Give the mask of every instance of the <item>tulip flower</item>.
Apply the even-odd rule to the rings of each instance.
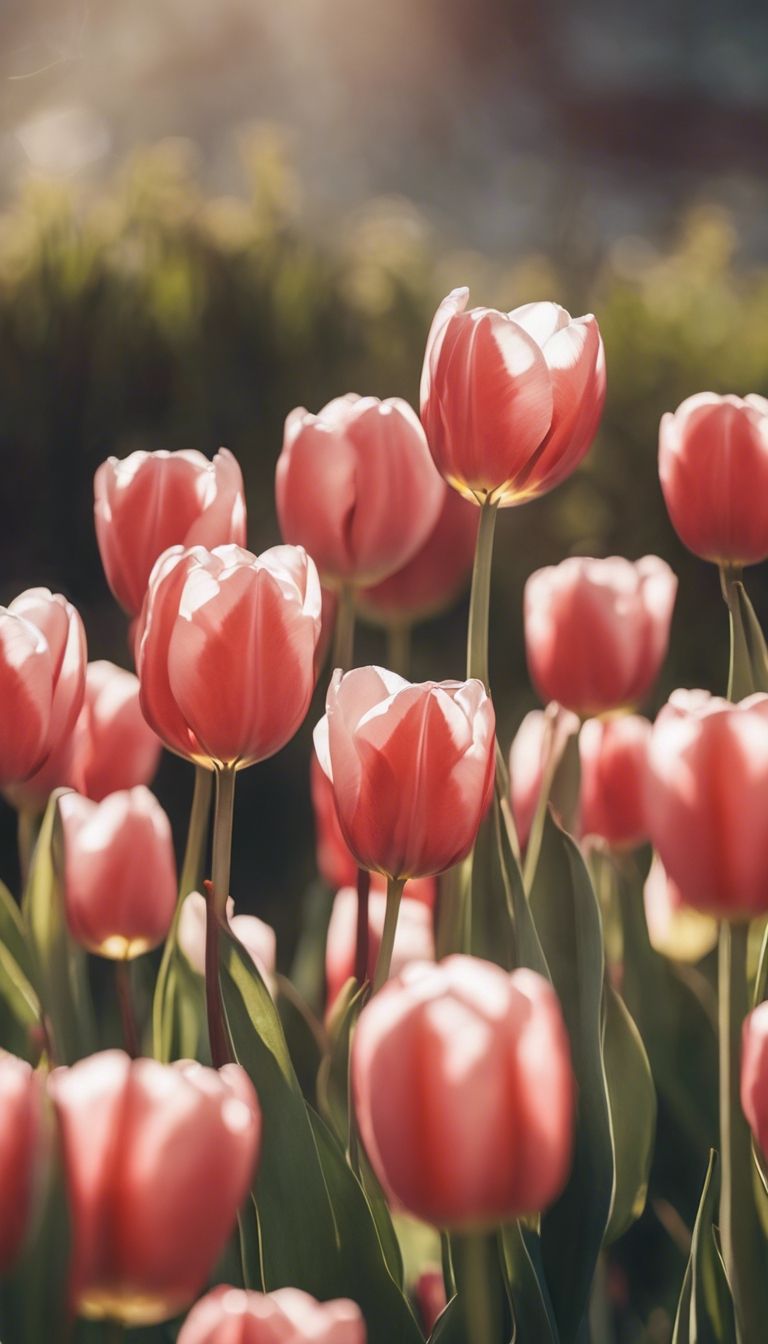
[[[344,1299],[320,1303],[306,1293],[294,1288],[283,1288],[268,1294],[220,1286],[201,1299],[191,1311],[178,1336],[178,1344],[366,1344],[366,1330],[362,1315],[354,1302]]]
[[[421,1321],[427,1337],[431,1335],[438,1318],[445,1309],[447,1302],[443,1272],[439,1267],[433,1266],[422,1271],[416,1284],[415,1295]]]
[[[568,741],[578,730],[579,722],[576,716],[553,703],[544,710],[531,710],[523,719],[511,746],[509,758],[510,804],[521,850],[526,849],[535,815],[541,799],[542,790],[550,784]]]
[[[472,1230],[543,1210],[558,1196],[566,1180],[571,1160],[574,1090],[568,1038],[557,997],[550,984],[532,971],[519,970],[510,975],[494,965],[474,957],[452,956],[435,965],[411,964],[371,1000],[360,1016],[352,1043],[351,1072],[355,1114],[364,1146],[378,1178],[394,1206],[440,1228]]]
[[[171,828],[164,810],[145,786],[114,793],[98,803],[69,792],[58,800],[63,846],[62,880],[67,921],[73,937],[89,950],[116,961],[131,959],[158,945],[166,937],[175,911],[177,882]]]
[[[763,1157],[768,1161],[768,1001],[762,1001],[747,1017],[742,1028],[741,1104],[757,1145]]]
[[[27,1062],[0,1050],[0,1275],[5,1275],[17,1259],[29,1230],[33,1209],[35,1188],[39,1178],[39,1163],[42,1156],[42,1125],[41,1094],[38,1077]]]
[[[703,392],[685,400],[675,412],[662,416],[659,439],[659,472],[663,494],[672,524],[684,544],[698,556],[723,566],[741,567],[768,559],[768,401],[759,396],[740,397]]]
[[[448,483],[476,504],[487,500],[508,507],[535,498],[554,488],[578,466],[596,434],[605,396],[605,366],[602,342],[596,319],[591,315],[574,319],[556,303],[529,303],[508,313],[482,307],[465,311],[470,291],[460,287],[447,296],[438,309],[428,337],[421,383],[421,414],[433,460]]]
[[[763,821],[768,805],[768,695],[754,695],[736,705],[706,694],[677,691],[658,716],[650,736],[645,807],[649,835],[667,873],[688,905],[723,919],[749,919],[768,912],[768,836]]]
[[[250,1187],[260,1148],[261,1116],[256,1094],[244,1070],[229,1064],[218,1072],[187,1060],[168,1066],[149,1059],[131,1060],[120,1051],[106,1051],[51,1073],[49,1089],[59,1121],[72,1227],[71,1294],[74,1308],[86,1318],[111,1318],[131,1325],[154,1324],[182,1312],[201,1290],[234,1227],[238,1210]]]
[[[557,566],[539,570],[530,576],[525,586],[524,611],[526,653],[532,680],[543,701],[555,700],[585,718],[640,704],[649,693],[666,652],[677,581],[670,568],[659,557],[647,556],[634,563],[616,556],[607,559],[569,558]]]
[[[316,416],[299,407],[286,420],[283,448],[276,469],[276,500],[281,533],[285,541],[304,546],[315,561],[324,582],[332,586],[369,585],[384,579],[407,563],[423,545],[436,522],[442,503],[441,483],[433,467],[421,425],[409,405],[396,397],[385,401],[351,394],[331,401]]]
[[[357,888],[345,887],[336,894],[327,931],[326,960],[327,1010],[331,1009],[342,988],[355,973],[357,922]],[[394,977],[411,961],[433,961],[435,957],[432,911],[428,905],[405,894],[400,904],[389,975]],[[368,901],[368,954],[367,979],[373,980],[384,928],[386,909],[386,892],[371,890]]]
[[[579,739],[581,774],[580,809],[582,836],[598,838],[614,850],[632,849],[643,843],[647,837],[645,814],[645,779],[646,761],[651,725],[646,719],[636,715],[624,715],[605,721],[592,719],[583,724]]]
[[[18,807],[42,808],[50,790],[61,782],[68,766],[71,738],[83,700],[87,656],[85,634],[79,613],[63,596],[42,588],[27,590],[0,611],[0,786],[27,783],[11,796]]]
[[[696,963],[716,946],[719,926],[714,918],[686,905],[678,888],[668,877],[658,855],[654,856],[644,887],[644,908],[650,943],[656,951],[672,960]]]
[[[172,546],[202,546],[209,549],[231,543],[244,547],[246,539],[246,512],[242,476],[236,459],[224,448],[210,461],[197,451],[159,452],[135,451],[123,460],[111,457],[98,468],[94,481],[96,536],[107,580],[116,599],[131,616],[137,616],[142,606],[151,572],[160,555]]]
[[[150,783],[157,769],[161,747],[159,739],[143,718],[139,701],[140,682],[134,674],[107,661],[98,661],[87,664],[85,699],[76,728],[72,763],[67,782],[81,794],[98,802],[103,800],[108,794]]]
[[[249,954],[265,982],[271,988],[276,966],[276,938],[274,929],[256,916],[244,914],[235,914],[234,902],[229,898],[226,904],[226,918],[230,929]],[[205,976],[206,907],[205,899],[199,892],[192,892],[186,898],[181,909],[178,927],[178,942],[192,968],[201,976]]]

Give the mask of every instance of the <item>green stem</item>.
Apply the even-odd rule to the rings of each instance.
[[[355,608],[354,589],[349,585],[343,585],[339,591],[334,636],[332,670],[339,668],[345,673],[353,666],[354,660]]]
[[[216,770],[216,794],[214,820],[212,864],[212,880],[215,908],[221,920],[226,918],[226,904],[229,894],[236,772],[232,766],[224,766]]]
[[[216,799],[213,834],[212,881],[207,885],[206,900],[206,944],[205,961],[206,1003],[210,1050],[213,1064],[218,1068],[230,1060],[231,1055],[222,1002],[219,969],[219,926],[226,922],[226,904],[229,893],[236,771],[232,766],[225,766],[216,770]]]
[[[496,1233],[478,1233],[455,1235],[451,1239],[452,1258],[458,1296],[468,1344],[498,1344],[505,1338],[503,1312],[499,1293],[500,1267]]]
[[[488,690],[488,654],[490,586],[494,536],[498,504],[487,499],[482,504],[476,546],[472,580],[468,630],[467,659],[467,677],[480,679]]]
[[[179,897],[181,902],[191,892],[200,889],[202,881],[213,785],[213,774],[211,770],[198,764],[195,768],[194,790],[188,826],[186,846],[179,884]]]
[[[387,667],[405,678],[409,676],[411,660],[411,640],[412,628],[409,623],[400,621],[389,625],[387,629]]]
[[[125,1050],[132,1060],[138,1058],[141,1052],[140,1039],[135,1010],[131,981],[130,962],[123,960],[116,960],[114,964],[115,984],[120,1013]]]
[[[399,910],[402,893],[405,883],[404,879],[388,878],[385,919],[381,942],[374,975],[373,988],[374,994],[380,990],[388,978],[390,970]]]

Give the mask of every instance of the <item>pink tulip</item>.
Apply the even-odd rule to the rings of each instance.
[[[304,546],[314,559],[324,581],[334,585],[370,585],[397,571],[415,555],[433,528],[442,504],[441,484],[430,459],[424,433],[416,415],[405,402],[395,397],[384,401],[352,394],[334,399],[315,416],[301,407],[291,412],[286,421],[283,448],[276,469],[276,492],[278,516],[283,540]]]
[[[136,616],[141,608],[153,566],[162,553],[172,546],[202,546],[210,549],[230,543],[244,547],[246,539],[246,513],[242,476],[237,460],[224,448],[210,461],[197,451],[159,452],[135,451],[122,461],[110,456],[97,470],[94,482],[96,536],[107,580],[116,599],[130,615]]]
[[[343,986],[355,973],[357,922],[357,888],[347,887],[337,892],[328,928],[326,946],[326,960],[327,1010],[331,1009]],[[431,910],[429,905],[405,895],[400,905],[389,977],[394,977],[411,961],[434,961],[435,949]],[[386,892],[372,890],[369,895],[368,910],[368,947],[367,978],[373,981],[384,925],[386,906]]]
[[[724,918],[749,918],[768,912],[768,835],[763,820],[768,804],[768,695],[755,695],[735,705],[700,692],[677,691],[658,716],[650,737],[645,808],[649,835],[672,882],[678,887],[685,902],[697,909]]]
[[[687,398],[674,413],[666,413],[661,420],[659,442],[659,476],[670,519],[681,540],[695,554],[714,563],[737,566],[759,563],[768,557],[768,400],[752,394],[745,399],[706,392]]]
[[[161,747],[160,740],[144,720],[139,701],[139,680],[134,674],[106,661],[98,661],[87,664],[85,701],[76,728],[73,757],[67,782],[81,794],[99,802],[111,793],[150,783],[157,769]]]
[[[63,842],[63,882],[65,907],[71,935],[89,950],[115,960],[131,959],[158,945],[168,933],[176,903],[176,871],[171,830],[167,816],[147,787],[142,786],[111,794],[99,804],[73,793],[63,795],[58,803]]]
[[[646,762],[651,726],[647,720],[637,715],[626,715],[604,721],[592,719],[583,724],[579,740],[581,771],[581,833],[586,837],[598,837],[614,850],[631,849],[643,843],[647,837],[645,814],[645,780]]]
[[[234,913],[234,901],[228,897],[226,904],[226,920],[232,932],[249,954],[267,985],[271,987],[276,967],[276,936],[273,928],[255,916]],[[185,898],[181,911],[178,926],[178,942],[192,968],[201,976],[205,975],[206,917],[205,899],[199,892],[192,892]]]
[[[143,714],[160,738],[175,752],[204,765],[242,768],[275,754],[294,735],[307,712],[315,681],[315,651],[320,632],[321,593],[315,565],[301,548],[279,545],[257,557],[236,546],[223,546],[212,551],[172,549],[160,559],[151,577],[138,638],[138,666]]]
[[[716,946],[718,938],[718,924],[714,918],[686,905],[678,888],[668,877],[658,855],[654,855],[644,887],[644,908],[650,943],[657,952],[671,959],[683,962],[697,962]]]
[[[0,1275],[6,1274],[18,1257],[28,1232],[33,1210],[35,1190],[40,1174],[38,1169],[42,1153],[42,1126],[41,1093],[38,1078],[28,1063],[0,1050]]]
[[[208,1293],[191,1311],[178,1337],[178,1344],[366,1344],[366,1329],[360,1310],[353,1302],[343,1299],[321,1303],[296,1288],[285,1288],[266,1294],[221,1286]]]
[[[677,581],[670,568],[659,557],[647,556],[634,563],[616,556],[608,559],[569,558],[557,566],[539,570],[530,576],[525,586],[524,611],[526,652],[531,678],[543,701],[555,700],[585,718],[616,709],[635,706],[647,696],[657,676],[667,648]]]
[[[374,587],[365,589],[360,593],[359,604],[366,613],[385,623],[414,623],[436,613],[453,602],[465,587],[472,569],[478,526],[478,511],[452,489],[444,487],[442,509],[434,526],[421,547],[406,565]]]
[[[462,287],[451,292],[438,308],[428,337],[421,386],[421,415],[434,461],[447,482],[475,503],[489,498],[504,507],[519,504],[548,492],[571,474],[588,451],[598,426],[605,396],[604,351],[597,322],[592,315],[574,319],[556,303],[530,303],[507,313],[485,308],[465,310],[470,292]]]
[[[523,719],[511,746],[509,760],[510,790],[510,803],[521,850],[525,851],[546,776],[551,779],[567,745],[568,739],[578,731],[579,722],[575,715],[553,703],[544,710],[531,710]]]
[[[557,998],[548,981],[526,969],[509,975],[495,965],[473,957],[452,956],[435,965],[413,964],[385,986],[362,1011],[353,1039],[351,1068],[355,1111],[363,1143],[378,1178],[394,1205],[435,1226],[471,1229],[538,1212],[554,1201],[565,1183],[571,1160],[574,1089],[568,1039]]]
[[[741,1085],[741,1104],[757,1145],[763,1157],[768,1159],[768,1001],[763,1001],[752,1011],[743,1024],[742,1038]]]
[[[51,1073],[49,1088],[59,1120],[72,1226],[71,1294],[76,1311],[89,1318],[109,1317],[132,1325],[151,1324],[177,1315],[199,1293],[233,1230],[237,1213],[248,1191],[259,1154],[261,1122],[257,1097],[244,1070],[229,1064],[218,1072],[187,1060],[168,1066],[149,1059],[131,1060],[120,1051],[106,1051]]]
[[[397,879],[438,873],[454,865],[469,852],[492,796],[495,760],[495,715],[481,681],[412,684],[382,668],[366,667],[334,675],[326,699],[326,714],[315,729],[315,746],[321,766],[333,784],[341,833],[359,865]]]
[[[441,1269],[436,1266],[423,1270],[419,1276],[416,1286],[415,1295],[422,1325],[428,1338],[431,1334],[438,1319],[447,1305],[444,1277]]]

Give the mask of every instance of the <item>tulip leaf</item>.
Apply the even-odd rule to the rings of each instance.
[[[504,1229],[502,1239],[508,1290],[515,1330],[514,1338],[515,1344],[534,1344],[558,1344],[559,1337],[542,1261],[540,1240],[537,1232],[519,1221]]]
[[[515,850],[514,827],[506,798],[502,795],[497,785],[492,803],[478,833],[470,864],[468,926],[464,947],[472,954],[494,962],[506,969],[525,966],[547,976],[546,961],[531,912]]]
[[[732,1300],[718,1244],[715,1225],[718,1193],[717,1154],[712,1150],[709,1162],[693,1233],[690,1256],[686,1270],[676,1316],[672,1344],[736,1344],[736,1333]]]
[[[587,1311],[593,1274],[610,1216],[614,1175],[609,1103],[602,1048],[602,1007],[604,968],[603,939],[599,905],[579,849],[548,815],[545,825],[539,859],[531,893],[532,911],[569,1034],[577,1092],[577,1106],[571,1174],[562,1195],[541,1218],[542,1259],[560,1336],[564,1344],[576,1341]]]
[[[606,1243],[616,1240],[639,1218],[645,1206],[656,1127],[656,1094],[647,1054],[636,1025],[623,1001],[610,984],[605,984],[604,1003],[603,1053],[609,1095],[614,1156],[614,1186],[610,1218],[604,1239]]]
[[[195,1058],[199,1052],[204,1016],[204,981],[193,969],[179,946],[177,932],[182,901],[179,902],[167,937],[155,986],[152,1004],[152,1052],[154,1058],[164,1063],[183,1058]]]
[[[738,581],[727,581],[727,589],[731,634],[731,649],[728,688],[728,699],[738,701],[756,692],[768,692],[768,652],[761,627],[742,582]]]
[[[40,1020],[41,1010],[37,995],[5,944],[0,941],[0,1033],[0,1043],[2,1047],[32,1062],[38,1053],[31,1048],[31,1031]]]
[[[34,983],[34,965],[27,939],[27,935],[21,911],[12,895],[4,884],[0,881],[0,942],[6,949],[28,982]]]

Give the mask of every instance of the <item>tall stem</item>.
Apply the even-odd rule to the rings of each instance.
[[[411,659],[411,639],[412,627],[408,622],[400,621],[388,625],[387,630],[387,667],[405,678],[409,676]]]
[[[225,920],[226,912],[226,903],[229,895],[232,840],[236,773],[234,767],[226,766],[218,769],[216,773],[216,794],[214,820],[212,866],[212,880],[215,908],[220,918]]]
[[[218,768],[216,775],[216,800],[214,822],[212,868],[212,880],[206,891],[206,942],[205,963],[206,999],[209,1039],[212,1062],[217,1069],[230,1060],[230,1050],[224,1016],[219,975],[219,926],[226,921],[226,903],[229,894],[235,783],[236,773],[232,766]]]
[[[357,886],[357,906],[355,960],[355,980],[361,986],[368,977],[369,943],[369,908],[370,874],[368,870],[358,867]]]
[[[339,589],[334,637],[332,670],[339,668],[345,673],[353,666],[354,656],[355,611],[354,590],[350,585],[344,585]]]
[[[194,790],[189,820],[186,845],[179,884],[179,896],[182,901],[190,892],[199,890],[202,882],[213,784],[213,774],[211,770],[198,764],[195,768]]]
[[[388,878],[387,883],[386,909],[383,933],[376,965],[373,986],[373,993],[377,992],[384,984],[389,977],[400,903],[405,880]]]
[[[459,1301],[468,1344],[498,1344],[505,1336],[503,1314],[498,1290],[500,1285],[500,1269],[497,1240],[494,1233],[470,1233],[451,1237],[453,1265]]]
[[[114,964],[115,984],[120,1013],[125,1050],[132,1059],[138,1058],[141,1053],[139,1032],[136,1017],[131,981],[130,962],[123,960],[116,960]]]
[[[487,499],[481,505],[480,520],[477,537],[471,589],[467,652],[467,677],[480,679],[488,690],[488,654],[490,585],[494,536],[498,504]]]

